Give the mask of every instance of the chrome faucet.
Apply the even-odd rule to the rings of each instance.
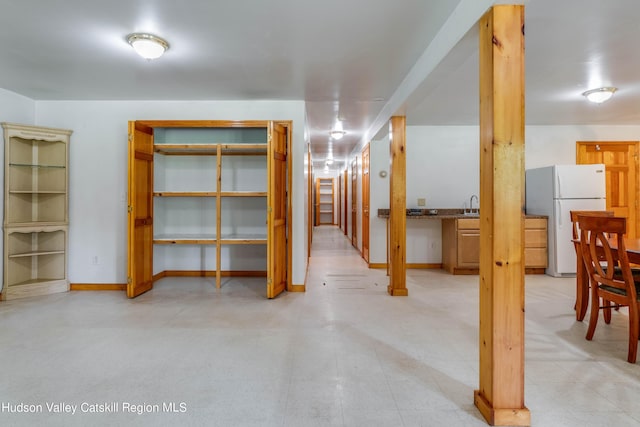
[[[478,206],[478,213],[479,211],[479,200],[477,195],[472,195],[470,199],[469,210],[470,213],[474,213],[473,207],[473,203],[474,197],[476,201]]]

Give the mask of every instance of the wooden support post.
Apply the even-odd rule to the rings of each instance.
[[[390,204],[389,227],[389,280],[388,293],[393,296],[408,296],[406,285],[406,149],[406,117],[395,116],[390,119],[389,126],[391,163],[390,168]]]
[[[530,425],[530,413],[524,404],[524,237],[523,225],[524,179],[524,7],[520,5],[499,5],[489,10],[480,21],[480,241],[480,329],[479,333],[480,359],[479,389],[474,392],[474,403],[490,425]]]

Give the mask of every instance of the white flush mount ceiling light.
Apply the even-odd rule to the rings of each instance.
[[[146,59],[156,59],[163,55],[166,50],[168,50],[169,46],[168,42],[161,38],[147,33],[134,33],[127,36],[127,40],[128,42],[140,56]]]
[[[342,123],[338,118],[333,128],[330,132],[330,135],[333,139],[338,140],[342,138],[346,133],[343,129]]]
[[[583,92],[582,95],[586,97],[590,102],[597,103],[602,103],[608,100],[613,96],[614,92],[618,89],[614,87],[602,87]]]

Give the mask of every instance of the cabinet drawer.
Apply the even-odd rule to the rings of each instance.
[[[525,260],[525,267],[534,267],[547,268],[547,252],[546,247],[542,248],[525,248],[524,252]]]
[[[479,230],[479,218],[465,218],[463,219],[457,219],[457,228],[460,229],[475,229]]]
[[[542,229],[542,228],[546,229],[547,225],[547,219],[543,218],[526,218],[525,221],[525,229]]]
[[[547,229],[525,229],[525,248],[546,248],[547,244]]]

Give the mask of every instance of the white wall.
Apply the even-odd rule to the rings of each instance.
[[[577,141],[635,141],[640,140],[640,125],[636,126],[586,126],[526,126],[525,131],[525,168],[529,169],[557,164],[576,164],[575,146]]]
[[[386,247],[387,241],[386,220],[377,217],[378,209],[389,209],[389,168],[390,164],[389,153],[389,140],[387,135],[382,140],[373,140],[370,144],[370,250],[370,264],[386,263],[387,252]],[[386,171],[388,176],[384,177],[379,176],[381,171]]]
[[[20,124],[33,125],[35,117],[35,102],[28,98],[0,88],[0,122],[16,123]],[[0,215],[4,218],[4,198],[0,196]],[[0,189],[4,189],[4,173],[0,173]],[[4,148],[0,150],[0,164],[4,164]],[[5,263],[0,263],[0,277],[4,277],[3,267]],[[0,239],[0,254],[3,254],[3,249],[4,239]],[[2,289],[4,280],[0,280],[0,289]]]
[[[306,151],[303,135],[304,123],[304,103],[300,101],[37,101],[36,106],[36,125],[73,129],[70,150],[70,195],[69,276],[72,283],[125,283],[126,277],[127,121],[132,120],[176,119],[201,120],[207,119],[226,120],[293,120],[292,172],[292,193],[293,215],[292,221],[293,259],[292,283],[303,285],[306,269],[304,214],[304,159]],[[99,264],[94,266],[91,261],[93,256],[98,256]]]
[[[426,198],[426,208],[461,208],[468,203],[471,195],[479,195],[479,126],[408,126],[406,131],[407,173],[407,208],[416,208],[418,198]],[[575,141],[640,140],[640,126],[527,126],[525,130],[525,168],[531,168],[557,164],[575,164]],[[386,263],[386,232],[385,221],[377,218],[377,208],[389,208],[389,178],[381,179],[378,174],[379,170],[389,170],[389,142],[387,138],[373,141],[371,145],[371,222],[370,263]],[[407,263],[441,263],[441,221],[426,220],[407,220]]]
[[[21,95],[0,88],[0,122],[6,122],[30,125],[33,125],[35,120],[35,101]]]

